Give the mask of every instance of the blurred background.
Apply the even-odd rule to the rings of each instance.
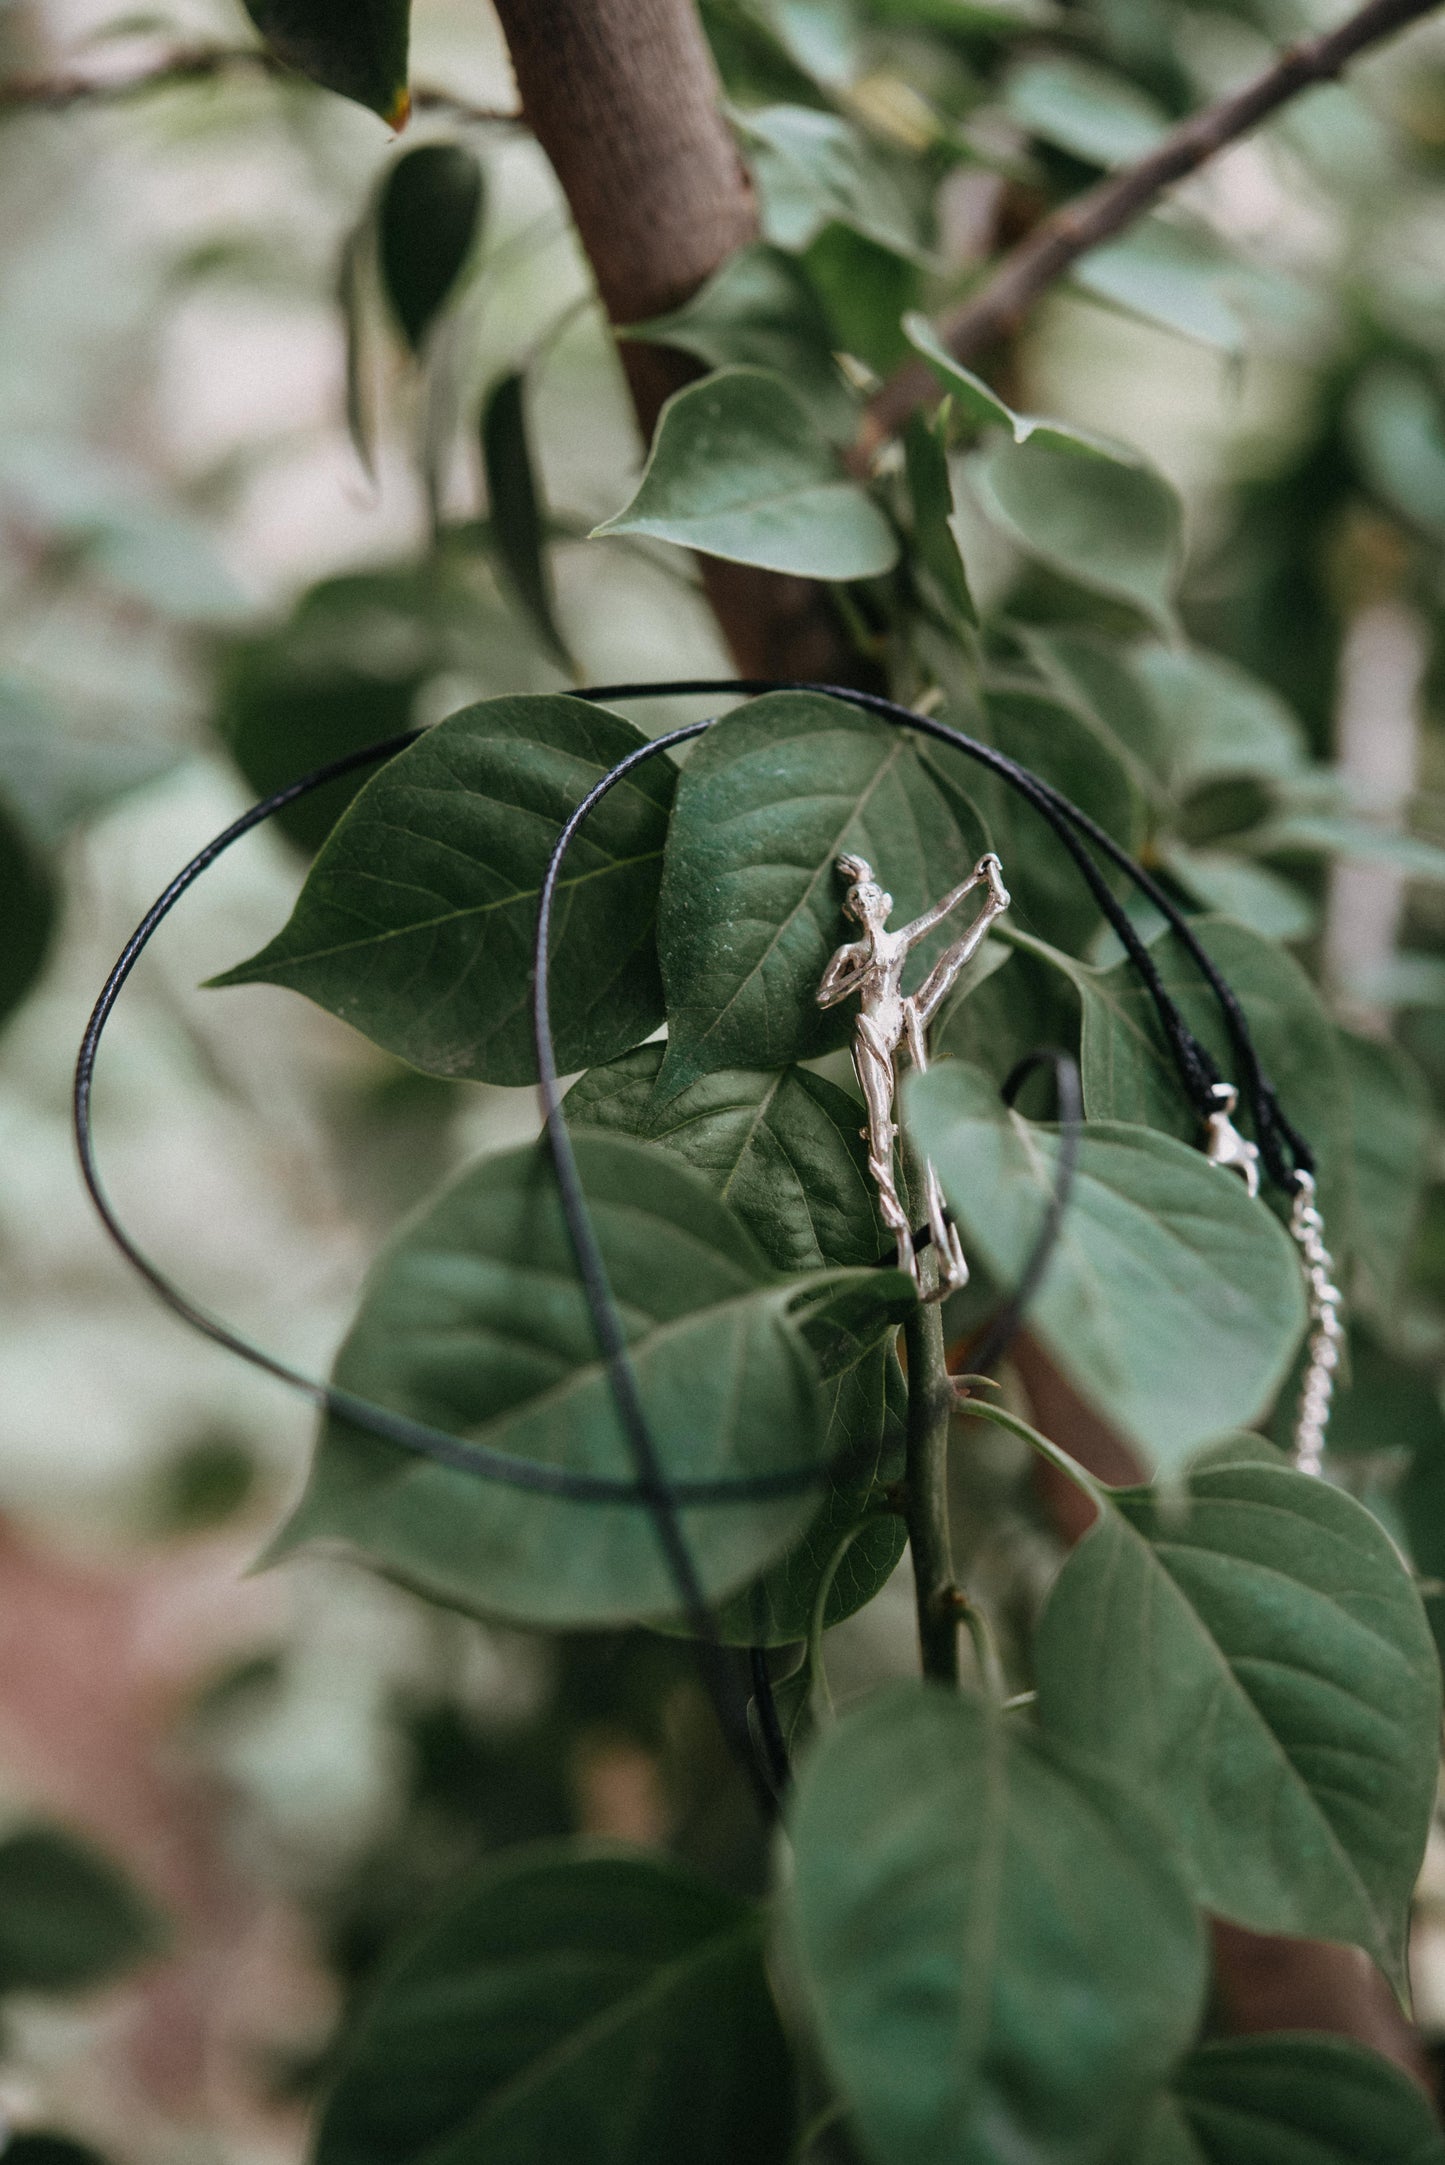
[[[641,455],[618,367],[546,162],[516,123],[503,42],[484,0],[416,0],[413,81],[429,90],[405,140],[467,143],[484,163],[487,208],[468,273],[424,369],[366,304],[359,228],[398,146],[375,118],[241,60],[138,95],[124,85],[176,55],[252,43],[234,0],[0,0],[0,990],[11,1002],[0,1038],[0,1909],[0,2111],[8,2125],[61,2130],[117,2159],[285,2162],[302,2154],[307,2092],[346,1999],[438,1885],[496,1842],[581,1826],[726,1856],[735,1845],[685,1667],[665,1640],[537,1644],[436,1611],[350,1566],[313,1559],[247,1575],[304,1474],[310,1411],[163,1314],[107,1246],[77,1182],[68,1127],[69,1073],[89,1005],[136,918],[182,862],[256,796],[340,749],[491,694],[572,681],[552,638],[499,574],[486,518],[476,418],[489,386],[520,368],[550,536],[551,612],[579,681],[726,670],[727,656],[680,553],[580,538],[628,498]],[[1438,654],[1445,511],[1445,26],[1428,26],[1222,158],[1183,193],[1200,254],[1189,276],[1120,265],[1042,308],[1014,358],[1016,401],[1123,437],[1153,457],[1186,498],[1189,626],[1270,684],[1350,784],[1351,813],[1444,839]],[[251,837],[189,896],[138,971],[109,1036],[96,1101],[102,1159],[121,1215],[191,1295],[294,1364],[324,1372],[380,1238],[462,1156],[533,1132],[532,1098],[414,1076],[302,1000],[269,989],[199,990],[280,926],[304,871],[305,826]],[[735,100],[826,106],[887,155],[927,151],[926,250],[908,252],[826,219],[804,258],[860,374],[887,366],[899,311],[950,290],[991,241],[1005,190],[1080,183],[1315,19],[1291,0],[1158,8],[1101,0],[1076,43],[1117,68],[1113,106],[1027,42],[1080,15],[907,0],[718,0],[706,13]],[[1256,927],[1310,945],[1344,1017],[1394,1029],[1436,1081],[1445,1076],[1441,892],[1383,849],[1372,863],[1253,870]],[[1431,1852],[1417,1965],[1421,2021],[1445,2035],[1445,1868]],[[899,1588],[839,1637],[839,1681],[889,1660],[910,1606]],[[1055,1551],[1022,1500],[998,1568],[1036,1587]],[[1443,1347],[1433,1308],[1401,1314],[1426,1366]],[[1432,1185],[1421,1249],[1440,1276],[1445,1203]],[[1019,566],[980,535],[986,582],[1003,591]]]

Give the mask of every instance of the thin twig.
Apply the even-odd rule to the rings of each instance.
[[[249,74],[296,82],[305,80],[263,46],[221,47],[206,45],[173,49],[161,62],[131,72],[105,76],[74,72],[51,75],[19,75],[0,82],[0,117],[26,111],[62,112],[78,106],[122,104],[173,88]],[[440,86],[420,85],[412,88],[411,111],[445,112],[464,122],[517,124],[522,118],[515,110],[477,106]]]
[[[1129,226],[1175,182],[1189,174],[1306,89],[1334,78],[1358,55],[1432,12],[1440,0],[1368,0],[1368,4],[1328,34],[1292,45],[1253,80],[1178,124],[1147,154],[1054,211],[1003,258],[981,288],[942,319],[937,331],[952,354],[966,364],[1015,331],[1032,305],[1086,253]],[[937,395],[935,380],[925,363],[909,361],[888,380],[869,403],[854,456],[865,468],[883,441],[897,433],[915,409]]]

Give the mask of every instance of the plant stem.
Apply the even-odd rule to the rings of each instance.
[[[919,1304],[904,1325],[908,1364],[908,1417],[906,1491],[906,1519],[915,1578],[919,1637],[923,1674],[932,1679],[956,1686],[959,1679],[958,1621],[951,1559],[947,1478],[949,1425],[954,1396],[947,1370],[941,1310],[937,1303]]]
[[[1337,77],[1354,57],[1432,12],[1439,0],[1367,0],[1367,4],[1325,35],[1291,45],[1252,80],[1177,124],[1150,152],[1051,213],[999,262],[976,292],[940,321],[938,335],[957,360],[967,363],[1015,332],[1032,304],[1090,250],[1133,224],[1171,184],[1193,172],[1304,90]],[[937,398],[939,389],[927,365],[920,360],[903,365],[870,401],[852,459],[865,469],[880,444],[899,431],[914,409]]]

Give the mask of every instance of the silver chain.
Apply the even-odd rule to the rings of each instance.
[[[1316,1182],[1311,1174],[1299,1170],[1295,1175],[1295,1194],[1289,1229],[1301,1251],[1306,1277],[1311,1328],[1308,1344],[1308,1357],[1294,1436],[1294,1463],[1301,1472],[1315,1476],[1321,1474],[1325,1437],[1344,1334],[1339,1312],[1343,1296],[1333,1281],[1333,1260],[1323,1241],[1324,1222],[1316,1204]]]

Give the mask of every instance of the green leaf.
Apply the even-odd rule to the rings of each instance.
[[[1351,398],[1348,415],[1349,432],[1366,478],[1387,506],[1438,542],[1445,534],[1445,423],[1438,394],[1425,372],[1399,361],[1381,362],[1365,372]]]
[[[1207,911],[1233,919],[1248,930],[1272,942],[1294,942],[1308,938],[1318,923],[1318,909],[1294,882],[1277,873],[1225,849],[1195,849],[1176,842],[1160,843],[1159,860],[1190,899]]]
[[[986,842],[963,797],[942,785],[905,730],[886,726],[836,701],[808,693],[781,693],[752,702],[722,719],[703,739],[685,766],[671,826],[660,904],[659,945],[668,1000],[669,1039],[660,1088],[671,1096],[711,1071],[740,1066],[776,1067],[847,1042],[850,1016],[819,1011],[815,995],[829,958],[849,933],[835,860],[845,850],[865,855],[896,898],[895,924],[912,918],[968,874]],[[915,963],[919,979],[960,926],[953,919],[919,947]]]
[[[44,850],[62,841],[74,826],[105,810],[126,795],[172,772],[182,756],[176,747],[95,724],[88,713],[69,710],[20,677],[0,674],[0,764],[6,800],[33,844]]]
[[[222,985],[269,981],[299,990],[410,1063],[431,1073],[519,1085],[536,1080],[527,988],[541,879],[562,824],[601,775],[644,740],[631,724],[589,704],[558,695],[486,701],[449,718],[393,760],[368,783],[325,842],[285,929],[259,954],[213,981]],[[652,928],[675,768],[661,755],[638,768],[603,799],[573,843],[559,888],[550,975],[558,1063],[563,1073],[608,1058],[651,1033],[663,1016]]]
[[[1263,2036],[1208,2043],[1187,2058],[1137,2143],[1122,2153],[1117,2165],[1445,2165],[1445,2142],[1426,2096],[1400,2068],[1341,2037],[1301,2034]]]
[[[625,340],[659,345],[688,352],[714,370],[737,364],[769,370],[787,381],[829,434],[850,434],[856,425],[857,403],[845,385],[832,355],[833,341],[827,316],[807,275],[793,257],[760,243],[739,250],[678,310],[617,332]]]
[[[984,948],[1000,961],[997,969],[971,987],[945,1007],[933,1029],[933,1057],[948,1056],[973,1062],[1001,1085],[1022,1058],[1039,1047],[1050,1047],[1077,1054],[1080,1034],[1080,999],[1073,978],[1062,969],[1058,952],[1012,932],[1007,940],[990,938]]]
[[[105,2165],[105,2161],[98,2152],[67,2135],[40,2129],[31,2129],[11,2136],[4,2150],[8,2165]]]
[[[1301,726],[1277,693],[1224,658],[1198,649],[1154,644],[1135,650],[1131,664],[1155,707],[1170,741],[1169,784],[1176,797],[1217,776],[1257,775],[1267,778],[1286,778],[1301,771],[1307,759]]]
[[[1363,817],[1299,811],[1287,812],[1251,833],[1247,843],[1252,852],[1262,855],[1337,858],[1347,862],[1382,865],[1407,877],[1436,885],[1445,884],[1445,848],[1420,837],[1387,828]]]
[[[1355,1287],[1356,1299],[1363,1293],[1373,1311],[1386,1321],[1396,1316],[1424,1184],[1432,1126],[1430,1098],[1423,1076],[1406,1055],[1389,1043],[1341,1032],[1337,1039],[1348,1081],[1352,1112],[1352,1144],[1355,1179],[1352,1254],[1363,1285]]]
[[[1244,326],[1230,299],[1231,259],[1206,229],[1153,218],[1140,221],[1120,238],[1088,252],[1073,266],[1072,283],[1092,298],[1231,355],[1241,355],[1245,345]]]
[[[1195,919],[1190,929],[1240,999],[1263,1069],[1279,1093],[1282,1106],[1317,1154],[1321,1206],[1340,1246],[1353,1208],[1349,1085],[1336,1032],[1309,977],[1295,960],[1275,945],[1229,920]],[[1125,961],[1105,973],[1071,970],[1083,998],[1082,1076],[1088,1118],[1141,1123],[1198,1144],[1200,1123],[1183,1091],[1154,1006],[1131,963]],[[1226,1077],[1239,1081],[1238,1063],[1215,998],[1174,933],[1155,939],[1149,951],[1166,988]]]
[[[566,1110],[571,1125],[622,1134],[665,1148],[694,1169],[735,1212],[775,1268],[801,1272],[833,1265],[867,1268],[885,1254],[891,1244],[879,1217],[860,1130],[861,1103],[825,1079],[800,1068],[715,1071],[678,1093],[659,1097],[655,1087],[665,1054],[662,1045],[644,1045],[588,1073],[567,1093]]]
[[[24,1826],[0,1840],[0,1991],[74,1992],[101,1984],[159,1951],[167,1937],[159,1913],[105,1856],[70,1834],[46,1825]]]
[[[1026,686],[1000,685],[984,694],[981,735],[1013,759],[1062,792],[1126,848],[1136,850],[1143,837],[1143,808],[1124,762],[1077,711],[1049,693]],[[1086,946],[1099,928],[1102,913],[1052,827],[1015,791],[998,778],[981,771],[970,784],[1017,900],[1014,916],[1043,939],[1072,950]]]
[[[582,1293],[544,1145],[474,1164],[382,1252],[334,1368],[338,1387],[515,1458],[628,1481],[634,1470]],[[668,1153],[610,1135],[579,1134],[576,1157],[660,1462],[675,1478],[722,1479],[789,1470],[826,1457],[826,1398],[793,1310],[837,1284],[884,1308],[904,1282],[886,1273],[783,1279],[771,1270],[728,1208]],[[370,1437],[333,1418],[326,1422],[308,1493],[279,1540],[282,1553],[315,1538],[344,1544],[431,1598],[471,1612],[556,1628],[674,1615],[682,1604],[646,1505],[570,1498],[490,1483]],[[691,1504],[679,1514],[706,1597],[713,1600],[744,1583],[800,1534],[819,1507],[820,1486],[768,1500]]]
[[[571,1125],[624,1134],[669,1150],[695,1169],[734,1211],[771,1262],[784,1271],[873,1264],[889,1249],[866,1168],[858,1103],[826,1080],[801,1069],[715,1072],[661,1104],[653,1091],[664,1049],[649,1044],[585,1075],[565,1102]],[[718,1619],[720,1635],[732,1643],[778,1645],[807,1635],[818,1585],[844,1535],[868,1513],[878,1483],[901,1474],[904,1386],[891,1344],[866,1336],[829,1353],[824,1380],[829,1461],[847,1456],[808,1529],[790,1552],[735,1597]],[[852,1543],[834,1581],[825,1620],[835,1624],[872,1598],[898,1561],[906,1534],[897,1514],[879,1513]]]
[[[525,377],[515,373],[504,376],[490,392],[482,415],[481,434],[491,527],[497,558],[508,585],[545,646],[565,670],[573,667],[555,618],[555,606],[545,548],[544,518],[528,437],[525,404]]]
[[[1016,446],[1035,440],[1062,453],[1111,461],[1123,458],[1132,463],[1132,456],[1106,440],[1060,422],[1017,413],[979,377],[958,362],[941,342],[926,315],[912,311],[902,318],[902,330],[910,345],[927,362],[959,412],[976,428],[1001,428],[1007,430]]]
[[[1153,149],[1167,129],[1168,118],[1154,99],[1121,75],[1069,55],[1053,55],[1025,62],[1012,71],[1004,88],[1007,111],[1035,137],[1088,163],[1108,167],[1129,163]]]
[[[916,576],[920,571],[931,586],[936,608],[948,629],[973,628],[978,620],[965,573],[942,427],[931,423],[920,413],[910,416],[904,435],[907,482],[912,510]]]
[[[50,870],[23,826],[0,797],[0,922],[5,928],[0,944],[0,1023],[18,1007],[37,982],[48,953],[57,913],[57,894]]]
[[[1107,457],[1039,432],[1020,442],[998,439],[970,457],[967,470],[984,512],[1024,553],[1090,591],[1129,604],[1167,632],[1173,627],[1172,596],[1181,561],[1181,513],[1177,495],[1155,469],[1121,449]]]
[[[405,124],[410,108],[407,80],[409,0],[243,0],[251,20],[278,58],[321,86],[370,108],[396,129]]]
[[[795,253],[807,248],[829,224],[841,224],[891,252],[922,262],[928,258],[925,218],[926,197],[918,169],[910,162],[882,150],[841,115],[798,105],[780,104],[734,116],[761,197],[763,237],[776,247]]]
[[[793,2080],[787,2049],[767,1987],[759,1911],[671,1861],[639,1854],[539,1844],[490,1861],[388,1970],[346,2037],[339,2073],[321,2110],[315,2165],[390,2165],[425,2157],[429,2165],[529,2165],[566,2156],[606,2165],[687,2157],[690,2165],[786,2165],[793,2131]]]
[[[1131,665],[1129,653],[1112,642],[1083,631],[1015,625],[1012,629],[1029,659],[1065,697],[1082,709],[1125,762],[1137,785],[1152,798],[1160,798],[1172,784],[1171,733],[1153,698]]]
[[[1158,1827],[1104,1772],[1058,1749],[972,1695],[895,1683],[837,1724],[804,1767],[791,1813],[794,1877],[785,1895],[788,1938],[831,2070],[876,2165],[1082,2165],[1105,2154],[1190,2041],[1201,2008],[1205,1966],[1201,1931]]]
[[[897,539],[883,514],[862,486],[848,479],[805,405],[782,378],[766,370],[735,366],[675,393],[665,404],[639,489],[624,510],[595,529],[596,534],[644,534],[734,561],[826,580],[865,579],[890,570],[898,555]]]
[[[1196,1473],[1162,1497],[1145,1488],[1113,1492],[1096,1527],[1070,1556],[1051,1593],[1035,1643],[1040,1718],[1048,1734],[1102,1758],[1175,1829],[1195,1894],[1203,1906],[1261,1932],[1343,1941],[1365,1947],[1402,1991],[1408,1908],[1430,1821],[1436,1781],[1440,1711],[1439,1667],[1421,1602],[1388,1537],[1364,1508],[1327,1483],[1284,1467],[1234,1464]]]
[[[1144,1128],[1090,1121],[1083,1134],[1073,1195],[1064,1231],[1030,1310],[1030,1327],[1083,1396],[1161,1468],[1174,1468],[1198,1444],[1250,1422],[1266,1409],[1286,1371],[1305,1322],[1298,1257],[1284,1229],[1237,1181],[1173,1139]],[[989,1077],[952,1061],[905,1080],[905,1105],[915,1143],[932,1160],[958,1221],[997,1284],[1018,1282],[1057,1181],[1058,1137],[1004,1108]]]
[[[378,258],[382,286],[397,323],[413,353],[419,353],[449,301],[477,241],[484,215],[483,171],[474,154],[454,143],[425,143],[396,160],[385,175],[376,207]]]

